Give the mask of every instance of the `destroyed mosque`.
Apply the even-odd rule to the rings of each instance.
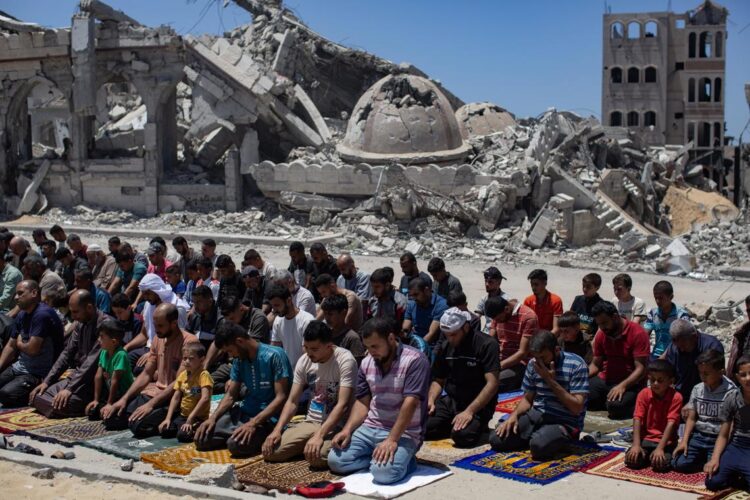
[[[521,119],[495,103],[466,103],[412,65],[398,64],[332,42],[313,32],[278,0],[234,0],[252,14],[252,23],[220,36],[179,36],[168,26],[148,27],[99,0],[82,0],[69,28],[49,29],[0,12],[0,211],[18,215],[81,205],[148,216],[181,211],[241,211],[259,196],[296,212],[298,221],[330,228],[363,216],[412,235],[429,220],[450,234],[470,238],[515,237],[527,247],[583,247],[603,241],[617,241],[627,254],[663,258],[663,272],[692,270],[694,259],[679,238],[701,226],[735,221],[746,192],[738,154],[725,154],[723,90],[727,10],[708,0],[689,13],[609,14],[604,16],[602,121],[552,109],[537,117]]]

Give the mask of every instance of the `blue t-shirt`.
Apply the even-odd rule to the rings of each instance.
[[[133,268],[129,271],[126,272],[118,267],[116,273],[116,277],[121,279],[121,292],[125,292],[128,287],[133,280],[140,282],[140,281],[147,273],[147,266],[139,262],[135,262]]]
[[[530,392],[535,392],[533,407],[543,413],[554,418],[550,420],[579,429],[583,429],[586,410],[585,403],[581,413],[577,415],[572,414],[563,404],[544,380],[538,374],[534,366],[537,360],[533,359],[527,365],[522,384],[522,388],[525,393]],[[555,380],[567,392],[571,394],[589,394],[588,367],[585,361],[579,355],[562,351],[555,361]]]
[[[677,319],[684,319],[689,320],[689,313],[683,308],[672,303],[672,307],[665,320],[662,318],[660,309],[657,307],[650,310],[647,315],[647,319],[644,325],[645,329],[650,332],[654,332],[654,343],[652,353],[653,357],[658,357],[662,355],[671,343],[671,338],[669,329],[673,321]]]
[[[177,285],[173,287],[173,291],[175,294],[180,295],[184,298],[184,294],[186,291],[187,287],[184,281],[179,281]]]
[[[31,356],[23,352],[19,352],[18,357],[12,368],[18,372],[28,374],[41,378],[46,376],[62,350],[64,339],[64,328],[61,320],[54,309],[41,302],[30,314],[21,310],[16,319],[15,328],[11,335],[13,339],[20,337],[25,344],[32,337],[39,337],[43,338],[42,348],[36,356]]]
[[[412,326],[414,333],[421,337],[425,337],[428,334],[430,326],[433,321],[440,321],[443,314],[448,308],[447,304],[444,298],[433,292],[431,301],[429,306],[424,308],[417,305],[414,300],[409,300],[408,302],[404,319],[412,321]],[[434,342],[438,342],[436,337]]]
[[[256,358],[252,361],[245,359],[233,359],[230,375],[230,381],[244,383],[248,391],[245,397],[240,403],[242,411],[242,420],[246,421],[263,411],[275,397],[274,383],[286,377],[291,382],[292,370],[289,360],[284,350],[278,347],[259,343]],[[275,423],[277,417],[270,419]]]

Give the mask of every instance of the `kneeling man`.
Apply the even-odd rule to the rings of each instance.
[[[196,450],[205,451],[228,448],[232,457],[248,457],[259,453],[265,440],[273,430],[279,413],[288,397],[291,368],[287,355],[281,348],[260,343],[248,333],[246,328],[224,320],[217,330],[214,340],[216,347],[233,359],[226,392],[218,407],[198,428],[195,434]],[[246,386],[246,394],[240,402],[242,385]]]
[[[587,396],[589,391],[587,365],[581,357],[572,353],[562,351],[552,333],[542,330],[532,336],[529,347],[533,358],[526,368],[522,385],[524,396],[517,407],[507,420],[499,425],[490,438],[490,444],[495,451],[514,451],[530,449],[533,460],[542,461],[549,460],[572,441],[577,440],[584,423]]]
[[[304,353],[298,361],[295,368],[292,389],[274,430],[268,437],[263,446],[263,455],[268,462],[283,462],[303,454],[311,466],[317,468],[327,468],[327,457],[331,447],[331,439],[336,431],[340,430],[347,417],[354,399],[354,391],[358,368],[355,358],[349,351],[334,344],[332,338],[333,333],[330,327],[322,321],[312,320],[304,331]],[[300,399],[307,388],[312,392],[305,420],[285,430],[285,428],[297,412]]]
[[[416,469],[415,456],[423,441],[427,417],[427,401],[430,382],[430,367],[427,358],[420,352],[399,342],[392,321],[377,318],[369,321],[363,326],[363,336],[368,355],[362,362],[358,375],[356,395],[357,400],[343,429],[333,439],[333,449],[329,452],[328,463],[331,471],[338,474],[348,474],[369,469],[376,483],[391,484],[398,482]]]

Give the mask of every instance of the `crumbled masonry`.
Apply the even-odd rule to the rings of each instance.
[[[99,0],[83,0],[69,27],[52,29],[0,15],[0,125],[0,212],[17,215],[45,212],[49,220],[85,218],[87,223],[118,224],[145,217],[188,225],[207,221],[222,229],[268,235],[343,232],[342,247],[380,253],[400,251],[405,245],[418,244],[427,252],[467,249],[494,257],[535,251],[586,258],[603,254],[636,268],[674,275],[715,276],[747,258],[746,214],[725,197],[731,170],[707,178],[700,159],[691,154],[694,143],[657,146],[644,129],[606,126],[594,118],[552,108],[537,117],[521,118],[493,102],[466,103],[411,64],[397,64],[332,42],[311,30],[278,0],[235,0],[253,19],[221,36],[179,36],[168,26],[149,27]],[[704,243],[734,233],[729,254]]]

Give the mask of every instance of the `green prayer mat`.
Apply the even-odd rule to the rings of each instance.
[[[180,443],[175,439],[164,439],[158,436],[141,439],[134,437],[131,430],[121,432],[90,440],[86,440],[81,443],[84,446],[127,459],[140,460],[141,453],[150,453],[157,452],[172,447],[180,446]]]

